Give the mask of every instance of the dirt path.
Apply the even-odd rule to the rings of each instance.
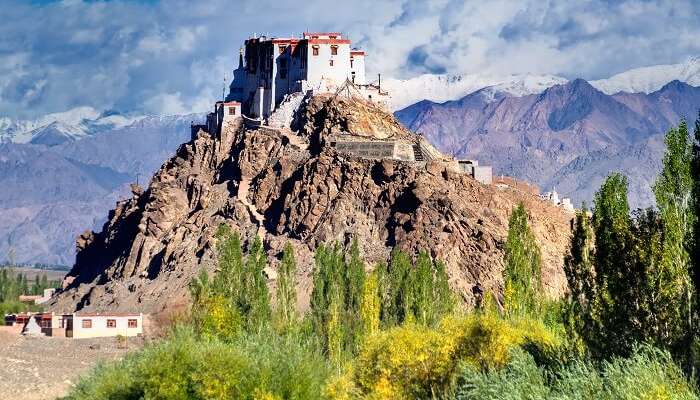
[[[255,206],[248,201],[247,197],[249,189],[250,183],[250,178],[242,177],[239,184],[238,197],[239,201],[246,206],[258,225],[258,230],[257,234],[261,239],[265,239],[265,234],[266,232],[264,224],[264,216],[259,212]]]
[[[66,395],[70,389],[78,380],[80,376],[86,374],[100,361],[122,358],[127,352],[142,347],[142,339],[130,339],[129,349],[118,348],[116,338],[84,339],[56,338],[49,337],[27,338],[0,328],[0,393],[2,398],[22,400],[47,400]]]

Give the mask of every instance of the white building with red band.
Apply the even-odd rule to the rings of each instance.
[[[236,101],[241,103],[243,113],[249,117],[263,119],[268,118],[285,99],[287,95],[312,91],[316,93],[333,92],[349,82],[369,98],[377,100],[381,94],[379,86],[367,84],[365,70],[365,52],[351,47],[351,41],[338,32],[304,32],[300,38],[278,38],[254,37],[246,40],[240,55],[238,68],[233,73],[234,77],[226,101]]]

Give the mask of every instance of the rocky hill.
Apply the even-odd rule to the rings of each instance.
[[[697,117],[700,106],[700,88],[675,80],[651,93],[620,93],[609,95],[597,89],[585,80],[578,79],[567,83],[553,86],[538,94],[518,96],[492,88],[485,88],[455,101],[440,103],[424,101],[396,112],[398,119],[411,129],[422,134],[442,151],[463,157],[476,159],[494,166],[494,173],[508,175],[537,184],[545,191],[555,187],[562,194],[572,198],[577,206],[583,201],[590,201],[604,178],[612,171],[621,171],[630,177],[630,200],[633,206],[647,206],[653,204],[651,186],[658,172],[663,152],[663,134],[685,117],[690,123]]]
[[[529,194],[475,182],[471,177],[454,171],[445,160],[425,163],[367,159],[340,154],[323,139],[334,133],[415,140],[419,137],[402,127],[391,115],[361,100],[317,96],[303,103],[293,124],[296,129],[248,129],[239,122],[224,125],[219,136],[200,132],[195,139],[181,146],[175,155],[160,168],[146,189],[132,186],[133,196],[116,204],[101,232],[85,232],[78,240],[77,262],[67,277],[68,288],[50,306],[55,310],[109,310],[154,312],[186,302],[188,282],[203,268],[212,271],[216,268],[214,234],[220,224],[228,224],[243,235],[245,246],[257,235],[262,236],[271,264],[266,270],[270,285],[274,287],[277,263],[286,242],[293,244],[300,267],[297,279],[302,307],[308,306],[314,249],[318,244],[338,241],[347,246],[355,235],[359,238],[363,257],[371,264],[386,260],[393,246],[413,253],[423,249],[447,264],[451,285],[461,293],[467,303],[471,303],[474,284],[495,291],[500,290],[503,251],[509,213],[522,200],[531,213],[531,221],[543,251],[543,278],[549,295],[561,295],[566,287],[561,265],[567,244],[571,215]]]

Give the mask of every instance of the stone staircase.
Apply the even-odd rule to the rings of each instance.
[[[413,147],[414,158],[416,162],[419,162],[424,161],[424,157],[419,144],[415,144],[411,147]]]

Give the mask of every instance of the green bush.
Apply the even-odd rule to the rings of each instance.
[[[649,347],[641,347],[629,358],[618,358],[602,363],[598,371],[589,363],[577,361],[555,373],[548,374],[538,367],[533,357],[525,352],[515,349],[508,364],[501,369],[488,371],[479,370],[468,364],[464,364],[460,378],[456,395],[456,400],[487,399],[544,399],[569,400],[580,399],[603,400],[624,399],[635,400],[650,399],[689,400],[698,398],[695,388],[689,384],[668,353]]]
[[[242,336],[232,342],[224,342],[199,336],[187,328],[179,328],[170,338],[148,346],[140,352],[133,353],[121,361],[100,365],[89,377],[83,378],[67,399],[72,400],[116,400],[143,399],[147,400],[172,399],[216,400],[221,399],[318,399],[329,374],[329,366],[320,353],[314,350],[315,346],[300,335],[277,335],[271,332]]]

